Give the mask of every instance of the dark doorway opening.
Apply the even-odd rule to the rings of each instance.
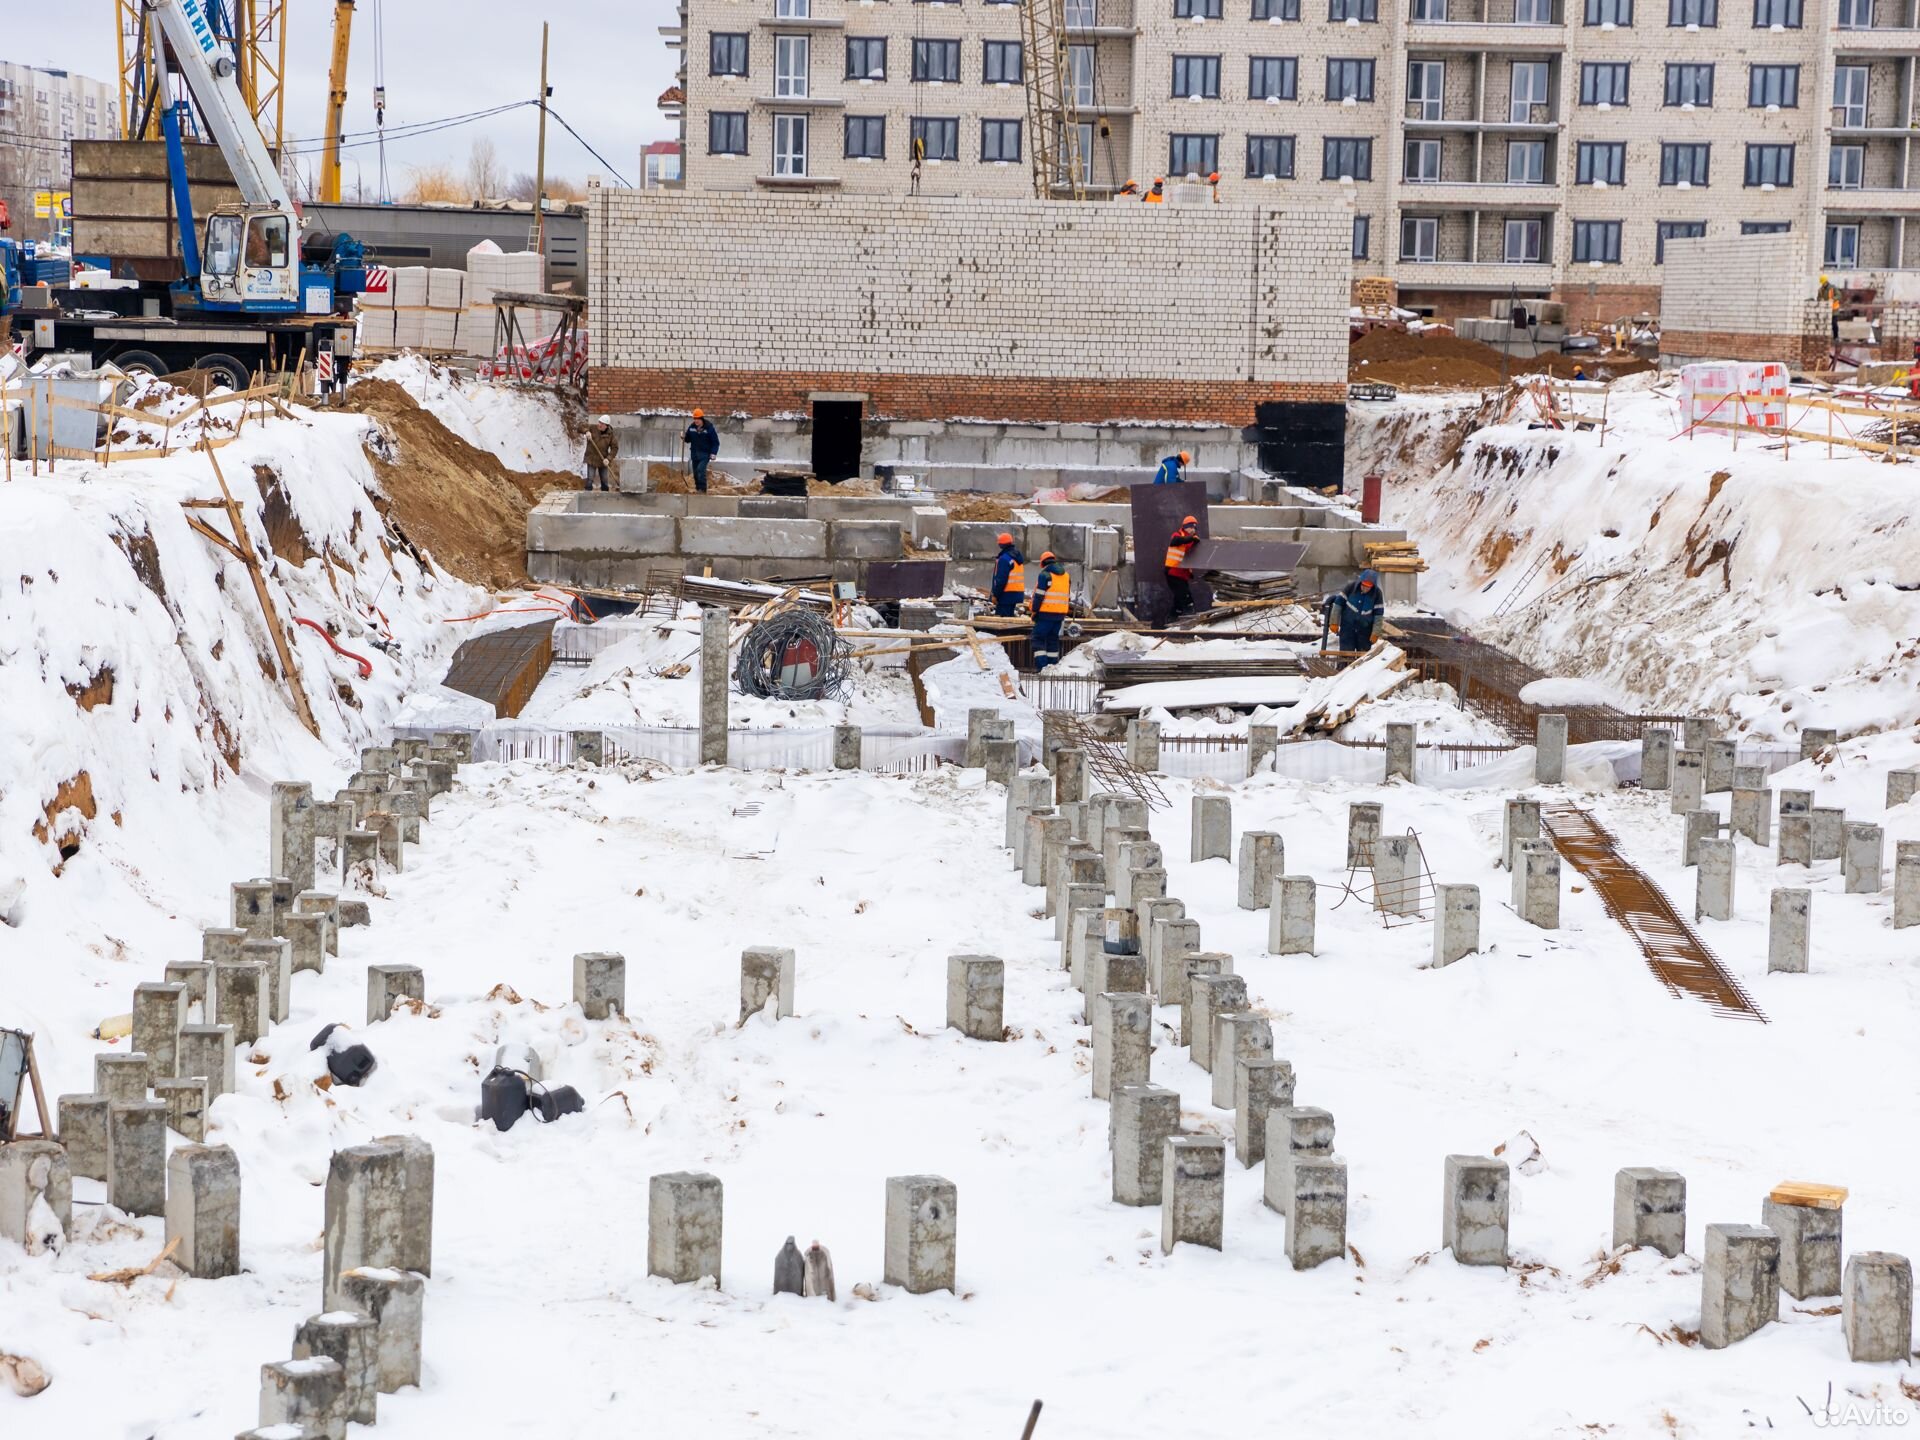
[[[857,400],[817,400],[812,403],[813,417],[811,457],[813,474],[820,480],[832,483],[858,477],[860,470],[863,401]]]

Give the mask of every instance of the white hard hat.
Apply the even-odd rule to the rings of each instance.
[[[597,418],[597,423],[601,425],[611,425],[611,420],[610,416],[602,415]]]

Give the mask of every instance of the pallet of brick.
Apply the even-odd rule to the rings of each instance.
[[[455,347],[460,354],[472,356],[491,356],[494,352],[495,321],[496,313],[491,305],[470,305],[459,315]]]
[[[394,308],[425,308],[429,302],[429,271],[427,267],[396,267],[391,271],[390,302]]]
[[[395,312],[391,307],[369,306],[358,309],[357,350],[389,350],[395,348]]]
[[[464,307],[466,272],[459,269],[436,267],[428,270],[428,307],[441,310],[457,311]]]
[[[1353,281],[1353,303],[1362,306],[1393,306],[1397,300],[1397,284],[1393,279],[1385,277],[1363,277]]]
[[[430,353],[452,353],[456,350],[457,328],[460,312],[430,308],[424,312],[420,340],[417,348]]]
[[[467,260],[466,300],[469,305],[490,305],[498,291],[539,292],[544,290],[546,282],[546,258],[537,252],[505,253],[488,240],[468,251]]]

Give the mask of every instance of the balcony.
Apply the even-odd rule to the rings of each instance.
[[[1833,27],[1833,48],[1835,56],[1842,58],[1855,55],[1920,54],[1920,27],[1892,25],[1875,25],[1870,27]]]
[[[839,187],[842,183],[841,178],[816,175],[790,175],[760,175],[755,177],[754,183],[759,186],[776,190],[803,190],[833,188]]]
[[[1828,187],[1823,190],[1825,211],[1829,219],[1845,216],[1872,218],[1878,216],[1920,214],[1920,188],[1874,187],[1848,188]]]
[[[1560,23],[1547,24],[1468,20],[1435,21],[1415,19],[1408,24],[1406,45],[1411,50],[1481,50],[1505,53],[1557,52],[1565,48],[1567,27]]]
[[[1459,132],[1468,133],[1478,131],[1489,133],[1551,135],[1560,128],[1558,119],[1550,119],[1519,122],[1502,119],[1480,120],[1447,118],[1443,119],[1417,119],[1410,116],[1404,122],[1404,128],[1410,131]],[[1537,109],[1551,111],[1550,107],[1533,107]]]
[[[1133,0],[1073,0],[1064,7],[1064,28],[1069,37],[1075,39],[1102,38],[1132,38],[1139,34]]]
[[[1500,261],[1478,261],[1444,260],[1433,262],[1398,260],[1392,266],[1394,276],[1405,289],[1440,289],[1504,291],[1511,286],[1522,291],[1549,290],[1554,282],[1554,266],[1548,263],[1507,263]]]
[[[1397,198],[1402,207],[1416,210],[1443,209],[1497,210],[1506,213],[1556,210],[1563,200],[1561,188],[1555,183],[1517,183],[1486,181],[1420,181],[1403,179],[1398,185]]]
[[[799,18],[784,18],[762,17],[757,20],[758,26],[765,30],[787,33],[799,33],[813,31],[831,31],[844,29],[845,19],[814,16]]]
[[[843,109],[847,103],[844,98],[811,94],[799,96],[756,96],[748,102],[754,109],[776,110],[795,112],[807,110]]]

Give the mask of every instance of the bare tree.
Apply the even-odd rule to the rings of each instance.
[[[504,198],[515,201],[530,203],[535,199],[536,185],[535,177],[529,172],[518,172],[504,188]]]
[[[409,185],[403,198],[407,203],[454,202],[467,200],[468,192],[449,165],[440,164],[411,168]]]
[[[468,160],[466,177],[469,196],[478,201],[499,196],[505,184],[505,176],[492,140],[483,136],[473,141]]]

